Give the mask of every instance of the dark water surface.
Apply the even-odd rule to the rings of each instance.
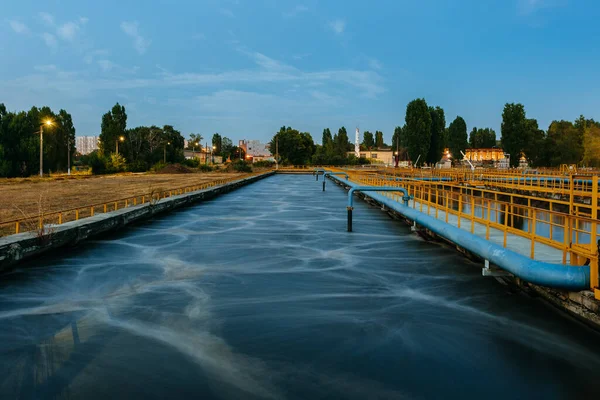
[[[346,233],[346,192],[331,183],[324,194],[312,176],[275,176],[208,202],[133,228],[113,238],[91,242],[78,249],[64,249],[59,256],[47,257],[0,279],[0,399],[120,399],[145,398],[251,399],[526,398],[565,399],[587,396],[594,399],[600,392],[600,336],[536,300],[482,276],[480,268],[449,249],[419,240],[407,227],[389,219],[386,214],[357,200],[355,204],[354,233]]]

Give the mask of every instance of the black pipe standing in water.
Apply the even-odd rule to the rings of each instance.
[[[353,207],[348,206],[347,209],[347,222],[348,232],[352,232],[352,213]]]

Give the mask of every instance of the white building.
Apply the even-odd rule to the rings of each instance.
[[[83,155],[88,154],[96,150],[98,150],[99,146],[99,136],[77,136],[75,139],[75,143],[76,151]]]
[[[269,148],[269,144],[262,143],[258,140],[239,140],[239,147],[243,149],[246,155],[246,159],[253,161],[251,162],[264,160],[265,161],[274,161],[274,158]]]

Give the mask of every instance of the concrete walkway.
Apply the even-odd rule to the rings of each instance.
[[[562,264],[563,256],[562,251],[553,247],[540,243],[535,243],[534,256],[535,260],[552,263]],[[531,240],[511,233],[507,233],[506,247],[510,250],[530,258],[531,252]],[[504,239],[504,232],[496,228],[490,227],[489,241],[497,244],[503,247]],[[480,223],[475,222],[473,233],[479,237],[486,238],[486,226]],[[461,224],[460,228],[470,233],[471,231],[471,222],[466,214],[461,220]],[[449,212],[448,219],[448,223],[458,228],[458,216]],[[436,209],[432,207],[429,208],[429,214],[427,205],[423,204],[422,212],[435,218]],[[445,221],[446,217],[446,213],[442,207],[438,211],[437,219]],[[411,200],[409,206],[420,211],[421,204],[417,201]],[[567,255],[567,263],[569,263],[569,255]]]

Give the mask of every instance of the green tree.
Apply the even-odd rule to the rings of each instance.
[[[284,163],[289,163],[295,165],[304,165],[309,163],[316,149],[314,142],[310,134],[306,132],[299,132],[298,130],[283,126],[280,130],[272,139],[270,143],[270,148],[275,149],[278,141],[279,155]]]
[[[586,167],[600,167],[600,126],[597,124],[586,124],[586,127],[584,131],[584,151],[583,162]]]
[[[366,130],[363,134],[363,140],[362,144],[366,149],[371,150],[375,145],[375,141],[374,137],[372,133]]]
[[[375,147],[379,149],[380,148],[384,148],[385,146],[385,145],[383,137],[383,132],[379,131],[376,131],[375,134]]]
[[[341,127],[338,131],[334,138],[334,155],[336,155],[343,158],[347,158],[347,153],[354,147],[349,141],[347,133],[345,127]]]
[[[224,161],[228,159],[226,158],[231,158],[231,159],[235,158],[234,149],[233,143],[232,140],[227,137],[223,137],[222,142],[222,148],[220,152],[219,152],[221,156],[222,156]]]
[[[467,137],[467,128],[466,123],[462,117],[457,116],[453,122],[449,126],[448,135],[449,133],[448,142],[448,146],[451,154],[454,160],[462,160],[463,157],[460,151],[464,152],[468,145]]]
[[[116,143],[121,136],[125,137],[127,121],[127,116],[125,108],[118,103],[116,103],[110,111],[103,115],[102,120],[99,146],[102,153],[116,152]]]
[[[399,126],[396,126],[392,137],[392,141],[391,145],[394,150],[398,149],[403,148],[405,144],[404,141],[403,132],[403,128]]]
[[[523,146],[523,151],[530,165],[534,167],[545,166],[548,162],[548,155],[546,147],[546,135],[543,130],[539,129],[537,120],[533,119],[526,119],[526,139]]]
[[[183,162],[184,158],[184,138],[179,131],[170,125],[164,125],[162,130],[163,132],[163,143],[166,142],[166,156],[167,162],[174,163],[178,163]],[[162,150],[165,152],[165,149]]]
[[[190,150],[198,150],[202,148],[202,144],[204,139],[202,135],[201,134],[197,134],[191,133],[189,136],[188,145],[187,149]]]
[[[407,104],[405,120],[406,124],[403,130],[406,141],[406,146],[410,157],[413,162],[419,161],[419,165],[424,162],[430,147],[431,131],[431,127],[432,121],[426,101],[423,99],[416,99]]]
[[[558,166],[562,164],[577,164],[583,159],[584,151],[583,146],[580,142],[581,131],[572,122],[562,120],[560,121],[553,121],[550,125],[547,132],[547,144],[544,149],[547,153],[549,166]]]
[[[220,134],[219,133],[215,133],[212,138],[212,143],[213,151],[215,148],[217,153],[221,151],[222,147],[222,138]]]
[[[504,152],[510,154],[510,163],[511,167],[517,167],[521,156],[521,154],[526,146],[527,136],[527,126],[526,115],[524,107],[522,104],[506,103],[502,115],[501,134],[502,136],[501,141]]]
[[[426,160],[429,164],[434,164],[438,162],[442,156],[444,149],[444,134],[446,126],[445,115],[444,111],[441,107],[437,106],[435,107],[429,107],[429,112],[431,116],[430,139],[430,145]]]
[[[333,140],[331,132],[329,128],[325,128],[323,131],[322,140],[322,145],[324,148],[331,147],[333,143]]]

